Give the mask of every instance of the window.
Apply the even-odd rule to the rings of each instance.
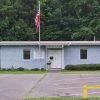
[[[85,49],[81,49],[80,52],[80,59],[87,59],[87,50]]]
[[[24,49],[23,52],[23,59],[29,60],[30,58],[30,49]]]

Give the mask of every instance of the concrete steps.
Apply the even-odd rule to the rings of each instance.
[[[60,72],[61,70],[61,68],[51,68],[47,70],[50,72]]]

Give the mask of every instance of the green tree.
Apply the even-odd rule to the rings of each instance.
[[[65,40],[93,40],[94,35],[95,35],[97,40],[100,40],[100,0],[40,0],[41,2],[41,40],[60,40],[58,41]],[[38,5],[38,0],[0,0],[0,39],[1,41],[6,40],[4,41],[10,40],[10,41],[14,40],[18,41],[23,40],[21,41],[38,40],[38,33],[36,33],[35,24],[35,22],[34,21]]]
[[[35,9],[33,8],[35,8],[34,3],[36,3],[32,0],[3,0],[1,1],[0,2],[0,40],[6,40],[4,41],[9,40],[35,40],[35,29],[32,27],[34,27],[33,22]]]

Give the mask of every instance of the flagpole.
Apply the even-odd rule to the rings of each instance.
[[[95,34],[94,36],[94,42],[95,40]]]
[[[40,23],[39,26],[39,59],[41,55],[40,54],[41,48],[40,43],[41,39],[40,32],[41,32],[40,27]],[[39,14],[40,12],[40,0],[39,2]],[[39,18],[39,20],[40,20],[40,19]]]

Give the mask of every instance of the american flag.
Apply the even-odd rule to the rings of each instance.
[[[40,23],[40,10],[38,8],[35,19],[36,31],[37,33],[39,31]]]

